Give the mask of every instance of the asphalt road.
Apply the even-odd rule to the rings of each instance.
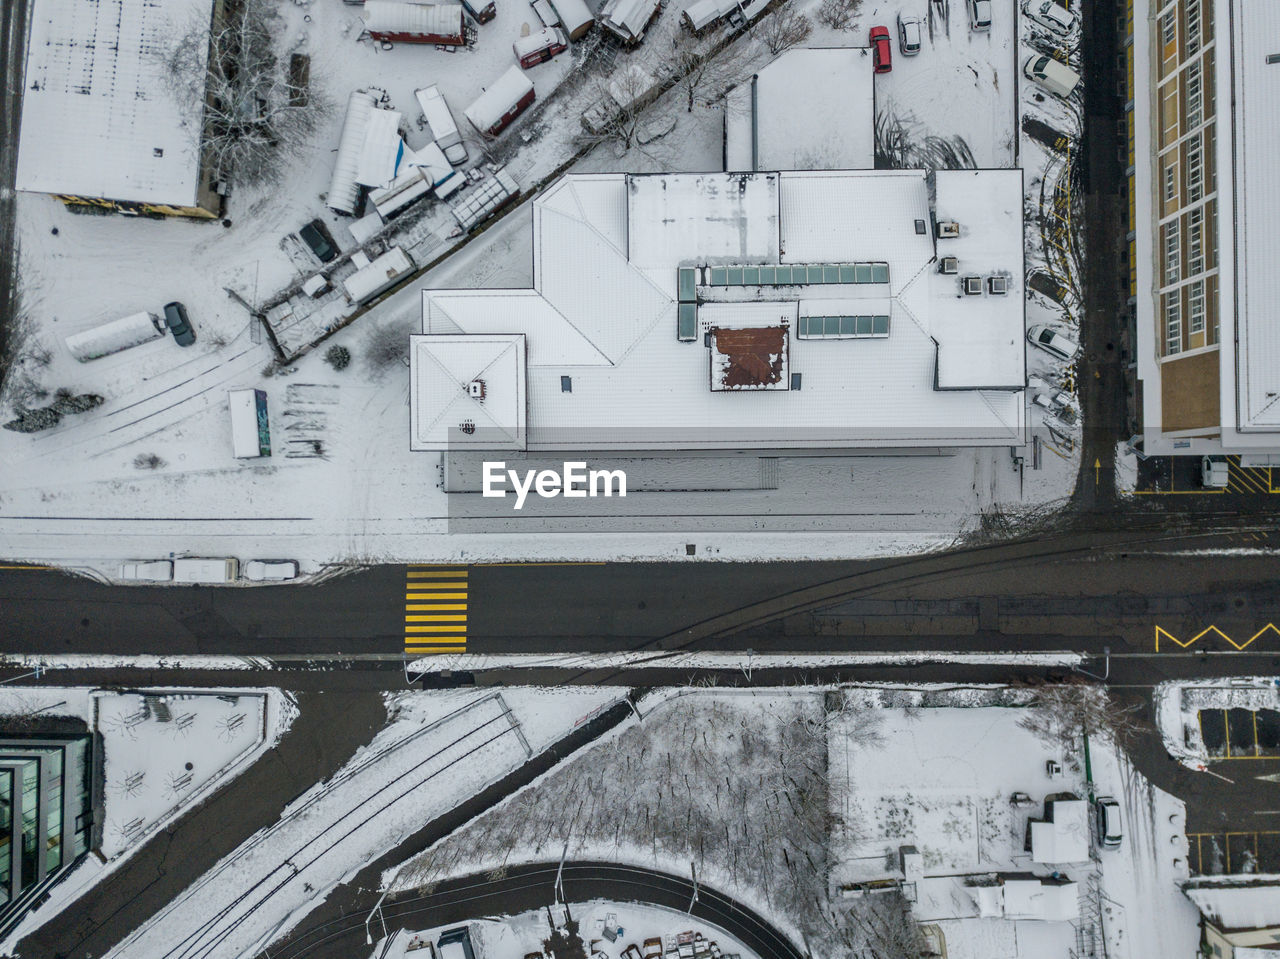
[[[639,868],[596,862],[566,862],[561,881],[566,902],[598,899],[601,888],[609,888],[616,899],[664,906],[681,911],[688,911],[693,919],[713,923],[736,938],[761,959],[801,959],[802,955],[789,941],[751,909],[702,885],[694,902],[692,880]],[[382,907],[382,919],[375,917],[372,924],[375,940],[381,937],[383,928],[427,928],[487,915],[509,915],[554,905],[557,863],[512,867],[504,878],[492,880],[477,875],[441,883],[428,895],[388,899]],[[347,959],[365,949],[367,911],[363,910],[313,925],[306,933],[272,948],[270,959]]]
[[[1157,626],[1181,641],[1213,625],[1241,643],[1272,620],[1280,624],[1280,592],[1267,554],[1206,556],[1197,550],[1235,548],[1247,542],[1238,537],[1157,531],[1101,534],[1067,533],[923,556],[856,562],[757,564],[686,563],[578,565],[519,564],[469,567],[467,652],[571,652],[632,649],[753,649],[760,652],[819,650],[897,651],[901,650],[1014,651],[1045,649],[1151,651]],[[379,567],[313,585],[241,588],[111,587],[53,571],[9,568],[0,572],[0,651],[49,654],[222,654],[292,657],[399,656],[405,647],[405,568]],[[1195,648],[1230,649],[1229,641],[1212,633]]]

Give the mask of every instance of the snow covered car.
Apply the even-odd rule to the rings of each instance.
[[[298,563],[293,560],[252,560],[245,564],[244,571],[245,579],[256,582],[292,580],[298,576]]]
[[[875,73],[887,73],[891,71],[891,49],[890,36],[887,27],[881,26],[873,26],[869,34],[869,41],[874,53]]]
[[[981,32],[990,31],[992,22],[992,10],[990,0],[968,0],[967,5],[969,22],[971,30]]]
[[[922,44],[921,20],[917,17],[908,16],[904,17],[899,13],[897,20],[899,44],[900,53],[904,56],[915,56],[920,52]]]
[[[1023,6],[1023,13],[1035,23],[1059,37],[1067,37],[1074,33],[1078,25],[1078,19],[1075,13],[1066,9],[1054,0],[1032,0]]]
[[[1073,340],[1063,334],[1043,325],[1033,325],[1028,329],[1027,336],[1030,343],[1060,359],[1067,360],[1073,359],[1079,350],[1079,345]]]
[[[1069,98],[1080,84],[1080,78],[1078,74],[1052,57],[1032,55],[1024,64],[1023,73],[1027,78],[1054,95],[1064,99]]]

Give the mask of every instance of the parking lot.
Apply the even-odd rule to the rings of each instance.
[[[1269,873],[1280,872],[1280,831],[1262,832],[1188,833],[1190,871],[1194,875],[1211,875]]]
[[[1280,757],[1280,711],[1268,709],[1252,710],[1240,708],[1201,710],[1198,714],[1201,735],[1209,755],[1217,759],[1262,759]]]
[[[1280,475],[1276,475],[1274,467],[1243,467],[1238,456],[1228,456],[1228,479],[1226,488],[1207,488],[1202,481],[1202,458],[1198,456],[1179,456],[1175,457],[1151,457],[1139,461],[1136,492],[1145,495],[1160,495],[1164,494],[1221,496],[1226,495],[1248,496],[1280,494]]]

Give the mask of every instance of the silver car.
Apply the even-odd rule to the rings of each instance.
[[[903,17],[900,13],[897,18],[898,33],[900,53],[904,56],[915,56],[921,51],[922,42],[921,20],[917,17]]]
[[[968,0],[968,11],[970,27],[974,31],[985,32],[991,30],[992,18],[991,0]]]
[[[1054,0],[1032,0],[1023,6],[1023,12],[1031,20],[1050,32],[1060,37],[1067,37],[1074,33],[1078,25],[1078,19],[1075,13],[1066,9]]]

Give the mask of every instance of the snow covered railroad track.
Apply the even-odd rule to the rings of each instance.
[[[318,898],[365,862],[384,852],[426,822],[467,799],[524,762],[530,754],[515,718],[496,692],[470,702],[405,737],[353,762],[328,782],[315,787],[292,804],[276,824],[258,833],[112,950],[109,957],[136,959],[202,959],[249,956],[301,918]]]

